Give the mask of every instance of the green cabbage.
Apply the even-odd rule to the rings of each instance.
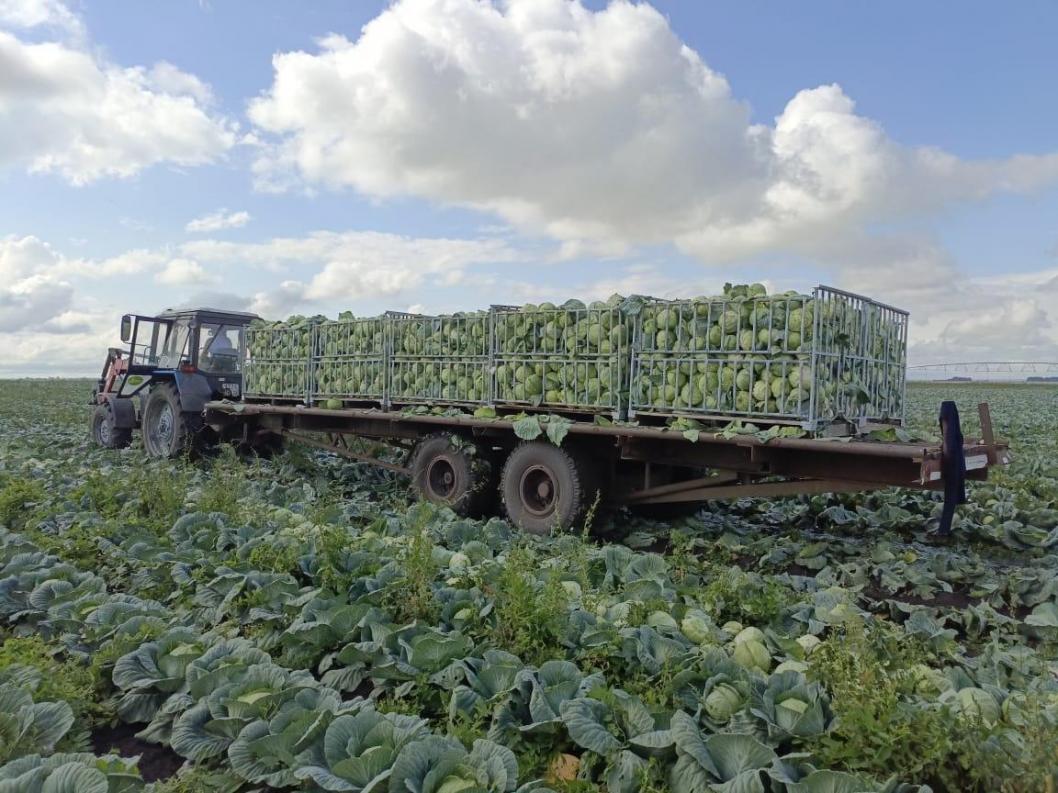
[[[772,659],[769,651],[765,644],[755,639],[749,639],[735,644],[732,654],[733,660],[745,669],[756,669],[766,673],[771,669]]]
[[[712,642],[715,630],[715,625],[710,617],[702,611],[695,609],[687,612],[680,624],[680,629],[687,638],[699,645]]]
[[[983,724],[988,727],[995,725],[1001,717],[1001,710],[999,704],[993,695],[983,689],[975,687],[966,687],[957,691],[951,701],[953,709],[959,717],[967,721]]]
[[[705,699],[704,706],[706,712],[711,719],[718,723],[726,723],[741,707],[743,703],[743,697],[735,687],[725,682],[715,686]]]

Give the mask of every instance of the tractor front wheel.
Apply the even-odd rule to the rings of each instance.
[[[90,430],[93,441],[102,448],[115,449],[126,448],[132,443],[132,432],[131,428],[116,427],[112,407],[107,403],[100,403],[93,409],[90,421]]]
[[[174,387],[170,385],[162,385],[151,391],[144,405],[142,419],[142,433],[145,450],[150,457],[161,459],[172,458],[179,456],[191,448],[196,427],[191,426],[194,416],[182,411],[179,396]]]

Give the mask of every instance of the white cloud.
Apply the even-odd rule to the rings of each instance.
[[[43,26],[62,29],[72,34],[79,35],[83,34],[83,26],[78,16],[72,12],[59,0],[0,0],[0,27],[28,29]]]
[[[62,257],[55,267],[55,271],[67,276],[81,276],[94,278],[124,275],[134,275],[157,269],[166,263],[170,257],[163,251],[155,251],[147,249],[133,249],[102,260],[78,259],[70,259]]]
[[[617,1],[596,12],[568,0],[399,0],[368,24],[355,42],[336,35],[321,40],[318,51],[276,54],[272,88],[250,104],[249,116],[272,145],[254,167],[263,185],[282,186],[295,176],[308,183],[353,188],[373,196],[411,195],[486,210],[524,229],[542,231],[567,243],[570,255],[600,249],[613,256],[641,243],[670,242],[705,261],[720,261],[776,250],[813,254],[826,250],[836,236],[998,191],[1025,191],[1058,181],[1058,154],[969,163],[936,149],[903,147],[889,138],[879,124],[856,114],[852,100],[835,84],[800,91],[771,125],[752,125],[746,105],[733,96],[726,80],[676,37],[664,17],[649,5]]]
[[[52,248],[34,237],[0,237],[0,334],[42,326],[67,310],[72,302],[74,291],[70,284],[57,275],[56,270],[62,258]]]
[[[171,286],[188,286],[207,285],[217,283],[217,277],[205,269],[196,261],[184,258],[173,258],[155,275],[155,280],[159,283]]]
[[[0,333],[42,326],[68,309],[73,297],[73,289],[70,284],[44,275],[33,275],[9,285],[0,286]]]
[[[96,282],[100,279],[119,276],[130,277],[157,270],[165,266],[169,278],[177,278],[182,266],[167,251],[132,250],[101,260],[69,258],[39,238],[29,235],[0,237],[0,334],[35,330],[55,334],[80,332],[89,315],[73,306],[80,290],[76,287],[78,282]],[[181,283],[199,283],[186,274]]]
[[[164,61],[149,68],[116,66],[79,44],[54,42],[28,43],[0,29],[0,163],[0,168],[23,166],[34,172],[55,172],[73,184],[83,184],[105,177],[129,177],[159,162],[189,167],[215,161],[236,143],[235,124],[209,112],[210,90],[197,78]],[[21,12],[22,26],[44,24],[42,15],[63,7],[56,3],[15,3],[7,7]]]
[[[180,249],[184,256],[202,262],[220,264],[242,264],[281,273],[293,268],[311,271],[282,281],[276,289],[260,291],[255,297],[253,310],[268,316],[277,316],[297,308],[393,296],[429,286],[450,286],[458,282],[471,266],[514,261],[518,255],[503,239],[481,239],[413,238],[378,232],[338,232],[318,231],[303,237],[276,238],[262,243],[238,243],[215,240],[205,240],[186,243]]]
[[[193,219],[186,225],[185,230],[190,233],[207,233],[229,228],[238,228],[246,225],[251,219],[251,215],[245,211],[229,212],[224,208],[216,212]]]

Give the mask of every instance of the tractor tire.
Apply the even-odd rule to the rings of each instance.
[[[505,510],[511,522],[524,531],[538,535],[548,535],[554,530],[560,531],[569,529],[586,516],[593,505],[598,491],[596,468],[586,455],[575,455],[568,450],[543,441],[529,441],[517,446],[510,454],[504,466],[501,481],[501,491]]]
[[[178,457],[192,449],[200,420],[193,414],[182,411],[179,396],[174,386],[168,384],[157,387],[151,391],[144,403],[142,419],[141,423],[144,448],[150,457],[158,459],[168,459]]]
[[[116,427],[112,407],[107,403],[96,404],[90,418],[90,430],[93,441],[102,448],[119,449],[128,447],[132,441],[132,432],[131,428]]]
[[[413,491],[423,500],[448,507],[462,517],[477,517],[483,515],[495,500],[496,485],[495,468],[486,450],[470,441],[454,444],[452,436],[445,432],[424,437],[415,447],[409,464]]]

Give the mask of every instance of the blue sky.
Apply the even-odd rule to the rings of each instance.
[[[1058,5],[1043,2],[1011,4],[694,3],[657,0],[650,6],[557,0],[406,0],[400,3],[183,1],[144,3],[0,0],[0,61],[18,66],[0,88],[0,339],[12,351],[0,374],[93,372],[121,313],[204,299],[278,314],[417,307],[427,312],[609,291],[708,292],[728,280],[764,280],[777,288],[807,288],[823,280],[911,308],[913,359],[1058,358],[1058,54]],[[220,213],[229,220],[202,230],[188,230],[189,222]],[[338,45],[318,43],[330,33],[345,37]]]

